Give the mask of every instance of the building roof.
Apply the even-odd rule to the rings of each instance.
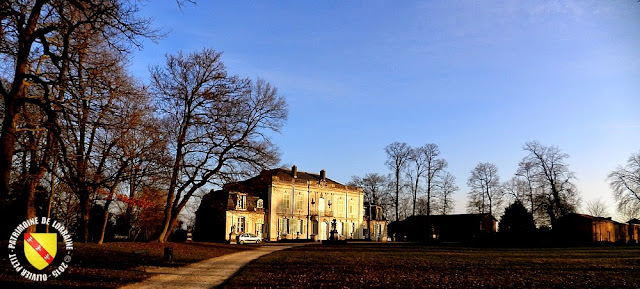
[[[266,202],[268,195],[268,191],[273,181],[292,182],[301,182],[305,184],[310,181],[310,182],[318,184],[323,180],[322,175],[326,173],[322,171],[318,174],[300,171],[294,166],[291,170],[280,168],[265,170],[258,175],[249,179],[241,181],[225,184],[222,190],[210,192],[210,198],[226,203],[227,210],[233,210],[236,205],[236,194],[241,193],[247,195],[247,209],[250,211],[257,209],[255,206],[258,200],[261,199]],[[325,177],[323,178],[327,185],[335,187],[341,187],[347,189],[358,190],[358,188],[343,185],[335,181]]]
[[[450,222],[462,222],[460,223],[480,221],[485,218],[490,218],[495,221],[498,220],[489,213],[479,213],[477,214],[461,214],[439,215],[432,215],[428,216],[424,215],[409,216],[404,220],[408,220],[411,222],[425,222],[426,224],[428,218],[430,218],[432,222],[441,222],[445,223]]]
[[[276,176],[281,180],[289,180],[294,179],[294,175],[293,170],[291,170],[280,168],[269,170],[262,172],[272,176]],[[300,180],[320,182],[322,178],[320,174],[311,173],[302,171],[296,171],[296,175],[295,179]],[[343,185],[325,176],[324,180],[329,184]]]
[[[463,220],[479,220],[488,217],[496,221],[498,220],[492,215],[488,213],[478,213],[476,214],[461,214],[439,215],[431,215],[430,217],[435,220],[443,219],[452,220],[450,219]]]
[[[619,224],[623,224],[619,222],[618,222],[614,220],[613,221],[611,217],[598,217],[585,214],[573,213],[569,213],[565,218],[581,218],[585,220],[603,222],[609,222]],[[631,223],[632,220],[631,220],[627,223]]]
[[[344,185],[326,177],[324,170],[318,174],[300,171],[294,166],[291,170],[282,168],[271,169],[262,171],[258,176],[242,181],[226,184],[223,189],[236,192],[241,192],[250,194],[258,191],[266,193],[273,180],[276,180],[284,182],[305,182],[310,181],[317,184],[324,180],[327,185],[332,185],[335,187],[343,187],[349,189],[356,190],[359,188]],[[325,174],[324,179],[321,174]]]

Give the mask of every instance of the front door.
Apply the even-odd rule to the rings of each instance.
[[[255,234],[260,237],[262,237],[263,227],[263,223],[256,223],[255,226]],[[260,219],[259,221],[261,221]]]
[[[329,232],[328,227],[328,223],[326,222],[322,222],[320,226],[319,239],[322,240],[328,240],[328,234]]]

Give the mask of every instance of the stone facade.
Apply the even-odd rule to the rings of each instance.
[[[387,225],[388,221],[384,218],[383,209],[381,206],[375,205],[365,201],[364,205],[365,211],[364,210],[365,215],[366,229],[365,227],[364,235],[365,239],[375,241],[386,242],[388,239]]]
[[[554,225],[554,231],[559,241],[575,244],[586,244],[603,242],[606,243],[637,243],[639,238],[640,224],[636,224],[637,220],[630,220],[627,224],[614,221],[610,218],[598,217],[582,214],[578,214],[572,213],[558,220],[556,225]]]
[[[201,236],[201,240],[221,241],[221,239],[228,240],[232,232],[237,233],[248,232],[257,234],[266,240],[275,241],[286,239],[308,239],[317,241],[329,239],[331,224],[335,218],[338,239],[363,239],[368,224],[364,217],[364,195],[362,189],[343,185],[328,178],[324,170],[317,174],[298,171],[295,165],[291,170],[281,169],[266,170],[256,177],[243,181],[225,185],[223,190],[209,193],[204,197],[196,216],[196,237]],[[207,232],[208,229],[219,233]]]
[[[301,239],[328,240],[331,228],[330,223],[335,219],[337,224],[336,228],[340,239],[361,239],[363,235],[362,230],[364,226],[363,217],[363,191],[359,188],[346,186],[326,178],[326,174],[323,169],[319,175],[297,171],[295,165],[291,171],[279,169],[272,176],[271,185],[268,192],[268,213],[265,220],[269,225],[267,238],[272,241],[283,239]]]

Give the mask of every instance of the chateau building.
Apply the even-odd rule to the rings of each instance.
[[[250,179],[225,185],[222,190],[212,192],[204,196],[196,215],[196,225],[194,236],[196,240],[220,241],[229,239],[232,232],[236,234],[247,232],[256,234],[266,240],[275,241],[285,239],[297,239],[326,240],[330,237],[331,224],[335,218],[337,235],[341,239],[363,239],[370,230],[366,230],[370,222],[365,218],[364,196],[361,188],[343,185],[326,177],[326,172],[322,170],[317,174],[298,171],[295,165],[291,170],[283,169],[265,170],[259,175]],[[379,236],[386,231],[386,222],[381,219],[376,222]]]

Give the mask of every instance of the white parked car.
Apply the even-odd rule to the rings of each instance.
[[[237,241],[239,244],[250,243],[254,243],[258,244],[262,242],[262,238],[257,236],[257,235],[250,233],[244,233],[237,236]]]

